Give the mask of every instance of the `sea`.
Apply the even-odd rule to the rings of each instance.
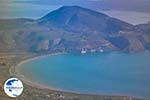
[[[20,74],[24,76],[27,79],[33,82],[43,85],[47,87],[51,87],[55,89],[59,89],[64,91],[71,92],[90,94],[112,95],[120,95],[138,97],[145,98],[149,98],[150,100],[150,52],[133,53],[133,54],[117,52],[113,52],[109,53],[105,53],[99,53],[77,54],[70,54],[72,53],[55,55],[40,57],[38,59],[32,60],[22,64],[20,68]]]

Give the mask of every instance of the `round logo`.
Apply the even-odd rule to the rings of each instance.
[[[22,80],[20,80],[16,78],[11,78],[7,80],[4,85],[4,90],[6,94],[10,97],[17,97],[21,95],[23,91],[23,85],[21,81]]]

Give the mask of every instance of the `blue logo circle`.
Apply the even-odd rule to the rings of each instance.
[[[23,91],[23,85],[21,81],[22,80],[20,80],[16,78],[11,78],[7,80],[4,85],[4,90],[6,94],[10,97],[17,97],[21,95]]]

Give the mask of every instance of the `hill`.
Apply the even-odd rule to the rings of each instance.
[[[41,18],[37,20],[27,19],[20,19],[4,20],[0,20],[0,38],[1,36],[0,43],[0,51],[27,51],[31,52],[52,51],[79,52],[84,49],[88,52],[112,51],[133,52],[137,52],[141,51],[150,50],[150,39],[149,30],[150,28],[148,24],[145,24],[146,28],[141,25],[135,26],[120,20],[113,18],[101,13],[88,9],[77,6],[65,6],[49,13]]]

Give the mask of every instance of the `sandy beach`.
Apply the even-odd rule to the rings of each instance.
[[[50,56],[62,54],[65,54],[61,52],[60,53],[56,53],[45,55],[38,56],[24,60],[17,64],[18,65],[14,67],[13,65],[10,69],[10,73],[12,74],[12,69],[15,68],[15,74],[16,72],[15,76],[18,78],[24,83],[30,86],[42,89],[46,89],[58,91],[63,91],[60,89],[55,88],[40,84],[38,82],[34,82],[30,79],[26,77],[20,73],[20,70],[22,66],[22,64],[35,60],[43,58]]]

